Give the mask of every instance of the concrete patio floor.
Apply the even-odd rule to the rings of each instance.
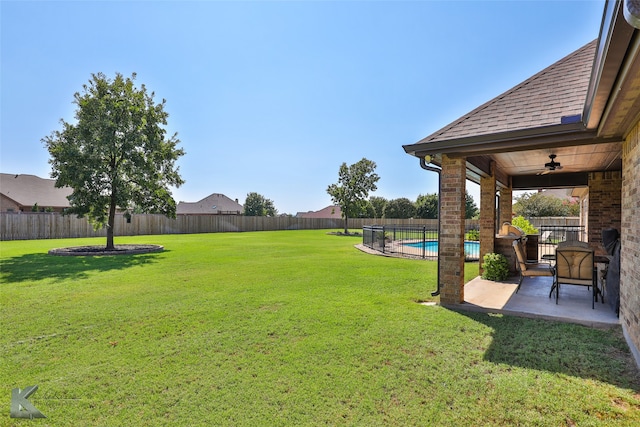
[[[477,277],[466,284],[464,290],[465,302],[452,308],[501,313],[510,315],[576,323],[594,327],[612,327],[620,324],[619,319],[606,300],[603,305],[600,296],[595,304],[595,309],[591,309],[591,289],[583,286],[562,285],[560,289],[560,297],[557,305],[554,295],[549,299],[549,293],[552,283],[552,277],[525,277],[519,292],[515,293],[519,277],[513,277],[504,282],[494,282]]]

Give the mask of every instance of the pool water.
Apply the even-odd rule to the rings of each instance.
[[[480,243],[476,241],[465,241],[464,244],[465,258],[471,258],[478,259],[480,250]],[[425,250],[430,252],[437,253],[438,249],[438,241],[427,241],[423,242],[419,242],[407,243],[403,244],[406,246],[423,249],[423,246]]]

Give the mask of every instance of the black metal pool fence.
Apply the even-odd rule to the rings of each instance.
[[[388,225],[382,226],[372,225],[363,227],[363,245],[371,249],[383,253],[412,258],[419,258],[436,260],[438,252],[438,229],[422,226],[410,226]],[[479,233],[477,225],[465,229],[465,261],[479,261]]]
[[[585,227],[580,225],[541,225],[537,227],[539,231],[538,236],[539,257],[549,254],[555,254],[555,250],[558,243],[566,241],[580,241],[585,242],[587,239]]]
[[[371,249],[382,253],[414,258],[431,259],[435,260],[437,256],[438,244],[438,232],[436,228],[424,226],[388,225],[384,226],[372,225],[363,227],[363,245]],[[539,225],[538,230],[538,257],[548,254],[553,254],[558,243],[565,241],[586,241],[586,231],[584,226],[560,225]],[[480,261],[479,241],[479,232],[477,224],[465,227],[465,261]]]

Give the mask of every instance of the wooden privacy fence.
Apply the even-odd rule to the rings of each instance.
[[[233,215],[177,215],[177,219],[170,219],[162,215],[140,214],[131,216],[130,222],[122,215],[116,215],[115,236],[233,232],[308,229],[344,229],[343,219],[283,217],[256,217]],[[0,240],[22,240],[89,237],[105,237],[107,232],[103,229],[95,231],[85,218],[79,219],[72,215],[64,216],[57,213],[0,213]],[[425,226],[435,229],[438,220],[418,219],[380,219],[357,218],[349,220],[349,229],[361,229],[366,225],[410,225]],[[533,218],[529,221],[535,226],[579,226],[579,218]],[[478,225],[478,220],[467,220],[467,229]]]
[[[115,228],[115,236],[232,232],[309,229],[335,229],[339,230],[344,228],[344,220],[339,219],[281,217],[256,217],[232,215],[177,215],[177,219],[170,219],[162,215],[141,214],[131,216],[130,221],[122,215],[116,215]],[[0,213],[0,240],[23,240],[91,237],[102,237],[107,235],[105,229],[95,231],[85,218],[79,219],[72,215],[65,216],[55,213],[28,213]],[[365,225],[415,225],[436,226],[438,220],[410,219],[391,219],[390,220],[357,218],[349,220],[349,229],[361,229]]]
[[[541,217],[539,218],[530,218],[529,221],[534,227],[538,228],[542,226],[549,227],[575,227],[580,226],[580,217]]]

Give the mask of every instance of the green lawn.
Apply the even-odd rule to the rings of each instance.
[[[435,262],[370,256],[353,248],[362,238],[327,235],[325,230],[121,237],[115,243],[152,243],[165,245],[163,253],[112,257],[54,257],[46,254],[48,248],[105,242],[99,239],[0,242],[0,394],[5,409],[0,412],[0,425],[101,426],[200,426],[223,425],[241,426],[360,425],[541,426],[640,425],[640,377],[619,329],[600,330],[574,325],[487,314],[455,312],[438,306],[419,305],[416,301],[430,300],[435,286]],[[9,419],[11,389],[36,384],[40,389],[29,399],[48,419],[31,421]],[[467,265],[466,278],[478,275],[476,263]]]

